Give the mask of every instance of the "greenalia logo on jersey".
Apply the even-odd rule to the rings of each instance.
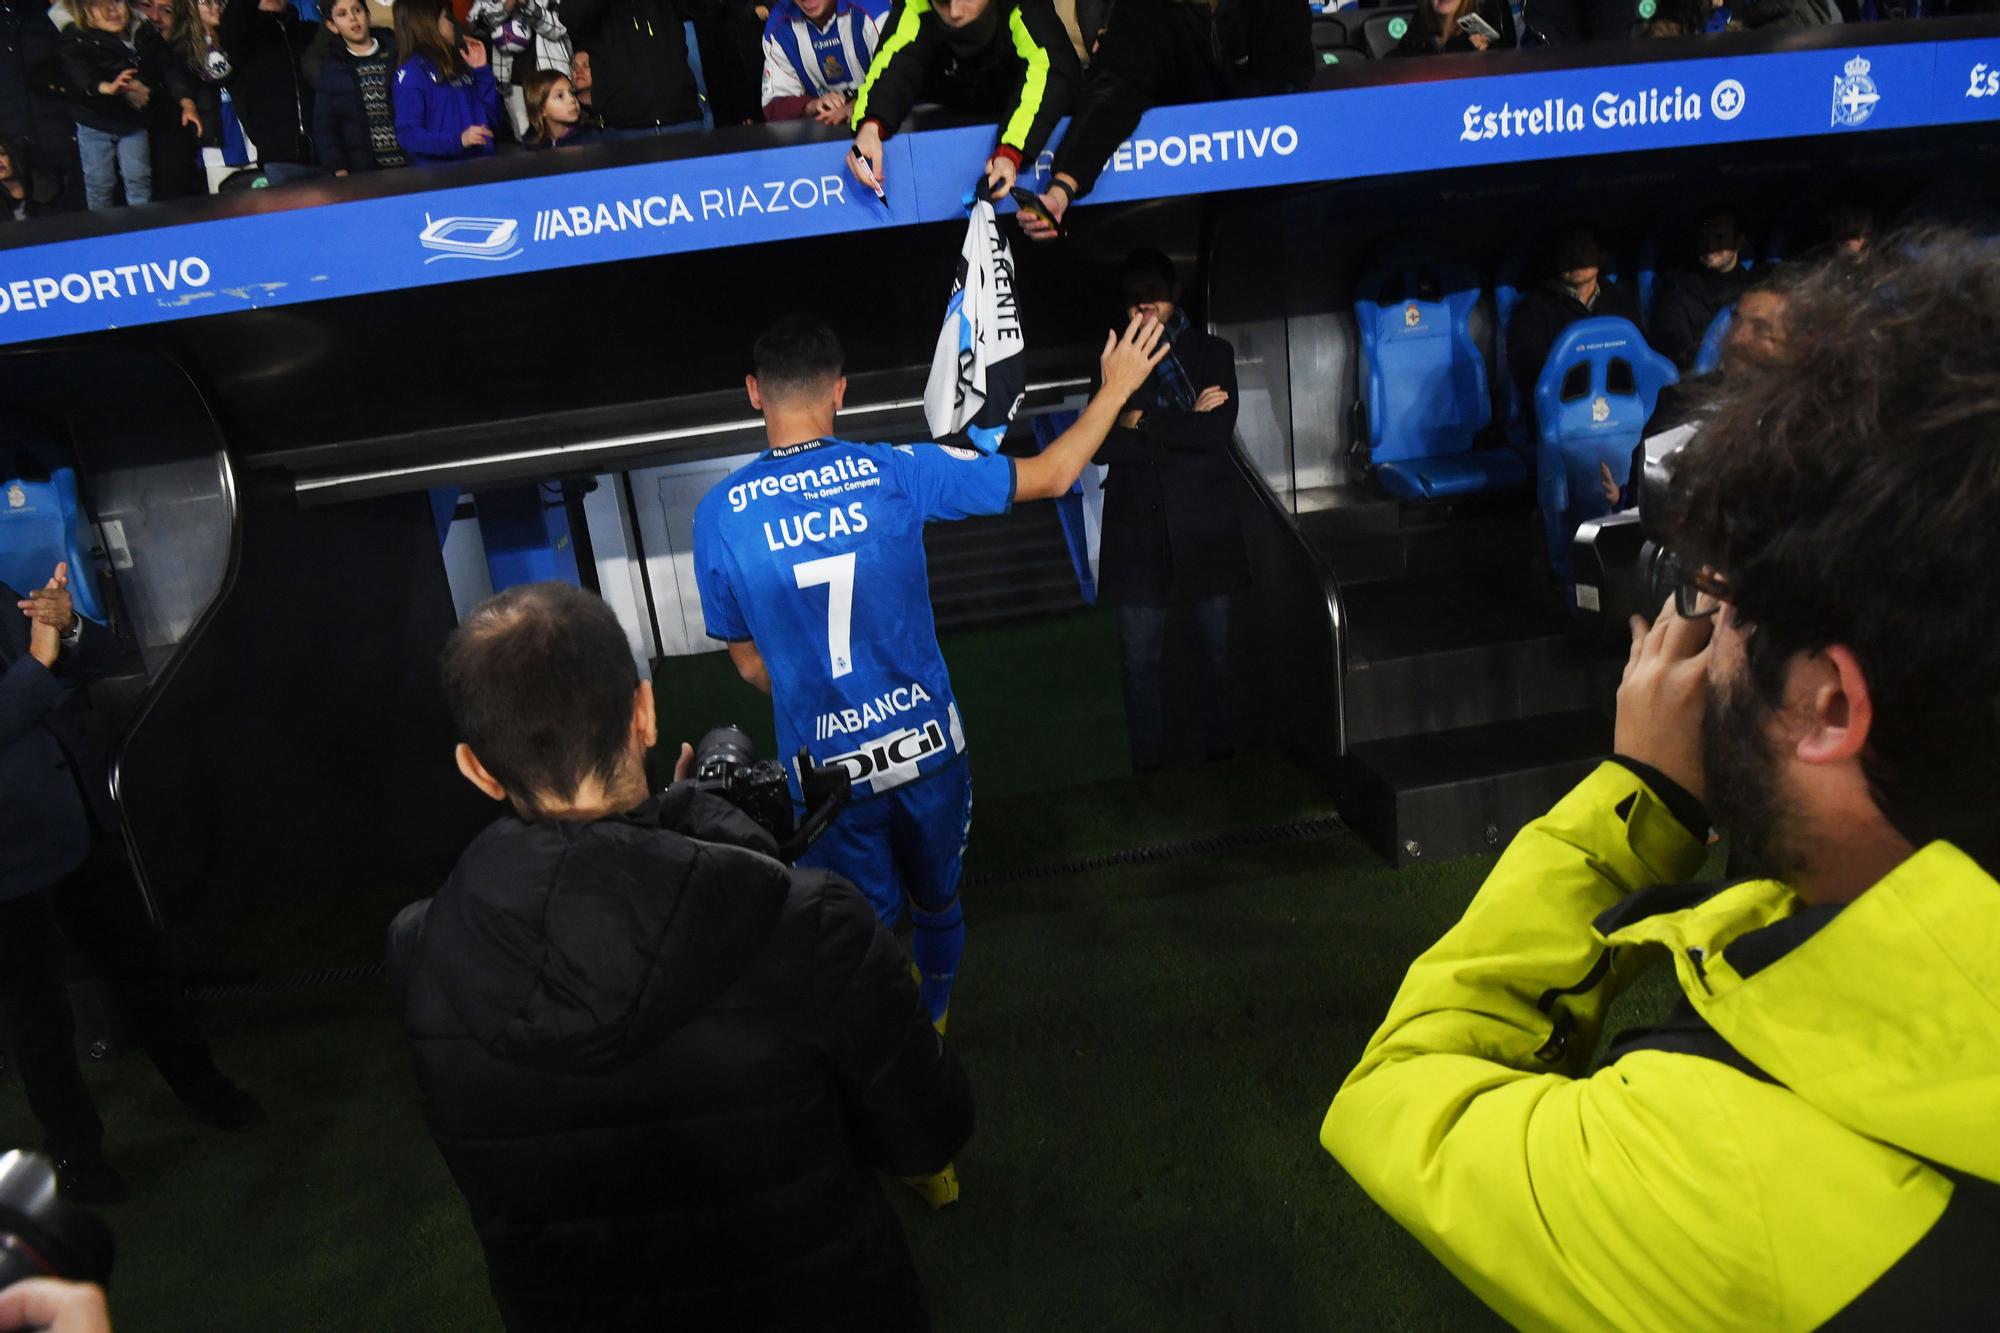
[[[762,525],[768,548],[774,552],[866,531],[869,525],[862,502],[855,501],[842,508],[809,511],[796,517],[779,517],[775,530],[770,520],[764,521]]]
[[[880,738],[859,749],[832,757],[826,763],[843,767],[853,783],[869,782],[875,792],[885,791],[917,777],[920,763],[925,757],[944,751],[947,745],[944,729],[934,717],[920,728],[903,729]]]
[[[809,498],[817,498],[824,493],[846,488],[846,484],[857,479],[875,476],[879,470],[877,464],[870,458],[841,457],[833,463],[819,467],[808,467],[780,475],[767,474],[730,486],[728,498],[733,512],[742,513],[753,499],[776,497],[780,494],[801,494]]]

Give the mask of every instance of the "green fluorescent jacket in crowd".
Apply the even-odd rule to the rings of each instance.
[[[851,126],[858,132],[867,121],[875,121],[885,139],[893,135],[918,101],[935,101],[958,111],[999,117],[1002,123],[995,154],[1032,166],[1061,118],[1069,113],[1082,80],[1080,64],[1051,0],[994,0],[980,18],[957,30],[944,25],[929,0],[897,0],[882,29],[881,42],[856,97]]]
[[[1500,1314],[1523,1328],[1691,1330],[1989,1326],[2000,1291],[2000,883],[1948,843],[1931,843],[1846,907],[1808,906],[1780,883],[1752,880],[1717,890],[1680,885],[1704,862],[1704,846],[1633,770],[1608,762],[1512,843],[1459,924],[1412,966],[1386,1020],[1329,1108],[1320,1139],[1362,1187]],[[1584,1077],[1606,1009],[1643,960],[1667,951],[1686,998],[1667,1024],[1614,1045],[1608,1063]]]

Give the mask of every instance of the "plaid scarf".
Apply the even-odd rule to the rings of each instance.
[[[1183,310],[1176,306],[1174,314],[1164,327],[1164,337],[1170,346],[1168,352],[1155,369],[1153,378],[1161,406],[1186,411],[1192,410],[1197,396],[1172,347],[1189,328],[1189,321]]]

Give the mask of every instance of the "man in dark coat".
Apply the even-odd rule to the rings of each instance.
[[[115,838],[118,822],[101,758],[67,707],[72,684],[111,667],[117,655],[114,635],[74,613],[63,565],[45,587],[24,597],[0,583],[0,596],[23,614],[0,616],[0,871],[0,998],[11,1010],[11,1040],[27,1101],[44,1128],[64,1195],[88,1203],[123,1199],[128,1187],[101,1152],[104,1129],[78,1067],[58,929],[88,954],[164,1079],[198,1117],[225,1129],[245,1128],[264,1119],[257,1102],[217,1071],[208,1048],[186,1012]]]
[[[1721,310],[1735,302],[1751,282],[1750,270],[1742,264],[1745,239],[1736,217],[1728,209],[1718,209],[1700,218],[1691,241],[1691,262],[1674,270],[1663,283],[1653,311],[1649,340],[1654,348],[1671,359],[1684,375],[1693,368],[1710,324]]]
[[[473,841],[438,896],[407,908],[390,929],[390,976],[414,1054],[428,1125],[466,1200],[486,1254],[490,1285],[508,1330],[649,1330],[672,1328],[905,1330],[928,1327],[920,1281],[875,1173],[909,1177],[941,1171],[970,1137],[973,1108],[968,1084],[923,1006],[907,958],[855,888],[831,874],[784,866],[771,836],[724,800],[684,782],[651,793],[643,758],[656,739],[651,683],[640,683],[621,627],[602,601],[564,584],[512,588],[476,608],[446,647],[444,673],[467,780],[514,808]]]
[[[702,22],[719,7],[713,0],[638,0],[564,0],[559,11],[579,54],[588,53],[591,85],[589,107],[604,121],[606,137],[617,138],[672,133],[702,129],[701,97],[689,61],[683,17]]]
[[[1094,460],[1111,468],[1106,480],[1098,581],[1100,598],[1116,607],[1132,764],[1137,773],[1159,768],[1165,759],[1160,674],[1170,602],[1188,602],[1197,636],[1206,753],[1216,759],[1235,749],[1229,709],[1230,595],[1249,580],[1249,563],[1235,498],[1237,485],[1231,451],[1237,414],[1234,353],[1230,343],[1193,326],[1180,306],[1175,268],[1164,254],[1146,249],[1129,256],[1122,275],[1127,314],[1149,314],[1165,328],[1172,348],[1122,414]]]
[[[1214,8],[1205,0],[1120,0],[1110,11],[1072,125],[1055,152],[1050,189],[1040,196],[1049,217],[1059,223],[1072,201],[1087,195],[1113,152],[1133,133],[1145,111],[1155,105],[1285,93],[1306,87],[1315,67],[1310,38],[1312,11],[1306,0],[1228,0]],[[1052,239],[1058,233],[1051,222],[1031,211],[1021,214],[1022,229],[1034,239]]]
[[[1596,233],[1586,226],[1570,226],[1555,237],[1551,277],[1524,292],[1506,328],[1508,363],[1526,413],[1533,415],[1536,384],[1552,348],[1568,326],[1585,318],[1615,316],[1640,324],[1640,313],[1636,301],[1601,272],[1603,257]]]

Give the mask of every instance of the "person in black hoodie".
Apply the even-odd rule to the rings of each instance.
[[[232,71],[226,81],[242,128],[257,149],[258,160],[272,181],[312,174],[313,154],[308,131],[312,122],[311,93],[301,73],[301,59],[317,38],[318,26],[300,19],[289,0],[227,0],[214,36]]]
[[[1284,93],[1303,88],[1312,77],[1311,9],[1306,0],[1229,0],[1214,8],[1205,0],[1121,0],[1109,11],[1072,126],[1055,152],[1050,188],[1039,196],[1047,217],[1026,210],[1018,217],[1024,233],[1037,240],[1053,239],[1070,204],[1088,194],[1110,156],[1133,132],[1144,112],[1154,105]],[[1096,36],[1079,10],[1087,44]]]
[[[837,877],[780,863],[772,836],[720,797],[679,781],[659,794],[649,790],[644,756],[657,738],[651,684],[639,680],[619,621],[599,599],[565,584],[510,588],[472,611],[446,647],[442,669],[465,777],[511,810],[473,840],[439,894],[399,914],[388,938],[390,981],[414,1056],[428,1126],[468,1204],[503,1321],[511,1332],[685,1328],[906,1330],[928,1327],[920,1280],[876,1175],[939,1172],[970,1139],[973,1109],[968,1084],[921,1002],[906,956],[857,890]]]
[[[642,0],[563,0],[559,11],[579,55],[587,52],[592,78],[591,107],[604,123],[606,137],[616,138],[702,129],[701,96],[688,60],[683,19],[704,18],[718,7],[714,0]]]
[[[335,0],[327,9],[325,22],[332,41],[326,46],[314,99],[314,143],[319,163],[337,176],[408,165],[408,160],[397,139],[391,98],[399,58],[393,31],[370,27],[366,0]]]
[[[1496,48],[1509,49],[1517,44],[1511,4],[1501,0],[1487,0],[1482,4],[1467,0],[1422,0],[1414,21],[1390,56],[1397,57],[1478,52]],[[1495,38],[1469,30],[1460,23],[1462,15],[1474,15],[1499,35]]]
[[[1683,374],[1691,370],[1700,352],[1707,329],[1721,310],[1735,302],[1752,281],[1749,269],[1743,264],[1744,234],[1735,216],[1729,209],[1715,209],[1698,220],[1691,246],[1693,263],[1669,275],[1656,302],[1651,323],[1651,344],[1672,360]]]
[[[1601,271],[1603,254],[1596,233],[1587,226],[1572,226],[1556,234],[1550,276],[1523,294],[1506,328],[1508,363],[1525,410],[1532,418],[1536,382],[1555,342],[1572,322],[1596,316],[1616,316],[1640,324],[1640,314],[1636,301]]]

